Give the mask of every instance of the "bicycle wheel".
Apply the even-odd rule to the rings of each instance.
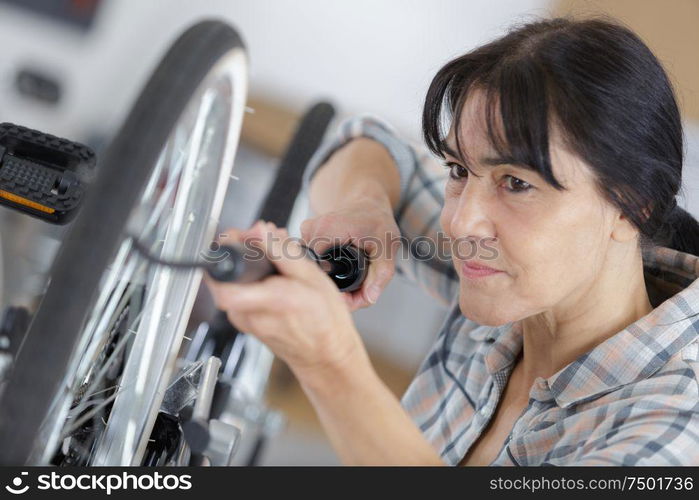
[[[229,323],[225,312],[219,310],[210,321],[201,325],[191,335],[192,339],[184,359],[191,362],[207,360],[211,355],[221,359],[221,371],[213,396],[211,416],[236,427],[240,431],[234,463],[241,465],[256,465],[268,435],[273,433],[279,422],[274,412],[268,412],[264,402],[264,398],[274,356],[270,350],[257,339],[240,332]],[[274,180],[261,203],[256,218],[275,223],[279,227],[288,226],[297,198],[302,186],[302,177],[307,165],[318,148],[335,114],[335,108],[328,102],[319,102],[309,108],[299,122],[279,166]]]
[[[239,138],[247,91],[247,60],[242,40],[231,27],[219,21],[204,21],[194,25],[177,39],[155,70],[98,167],[98,177],[55,259],[48,287],[16,357],[0,401],[0,458],[4,464],[139,465],[147,448],[156,416],[173,369],[201,275],[199,270],[177,271],[148,265],[132,247],[131,233],[163,258],[194,260],[213,238]]]

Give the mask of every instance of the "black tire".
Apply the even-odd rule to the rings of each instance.
[[[196,24],[179,37],[166,54],[142,91],[130,113],[99,163],[97,177],[53,264],[50,283],[29,328],[14,364],[0,402],[0,463],[4,465],[21,465],[31,461],[36,437],[62,380],[88,314],[95,300],[100,277],[123,239],[124,225],[143,191],[157,159],[179,117],[201,81],[217,61],[234,47],[245,48],[242,40],[230,26],[220,21],[210,20]]]
[[[334,106],[326,102],[319,102],[311,107],[302,117],[286,150],[279,167],[277,175],[261,206],[258,218],[275,224],[280,227],[286,227],[297,197],[302,186],[302,176],[313,155],[319,147],[329,125],[335,114]]]

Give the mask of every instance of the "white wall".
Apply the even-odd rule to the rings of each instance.
[[[321,96],[334,100],[346,114],[368,110],[387,119],[412,139],[419,139],[419,119],[422,100],[431,76],[446,60],[502,33],[510,24],[549,14],[550,0],[355,0],[351,1],[303,0],[105,0],[94,31],[85,36],[40,17],[0,4],[0,27],[4,46],[0,58],[0,119],[12,120],[75,137],[110,131],[119,123],[146,76],[172,39],[185,27],[201,17],[221,16],[237,26],[248,46],[251,60],[251,87],[254,93],[267,95],[299,109]],[[66,100],[58,110],[52,110],[17,97],[10,85],[16,66],[30,62],[64,78],[68,91]],[[699,157],[699,124],[688,125],[691,158]],[[699,215],[699,201],[689,200],[690,210]],[[691,161],[687,169],[697,169],[697,161]]]
[[[237,26],[248,46],[251,60],[251,87],[254,92],[274,98],[300,110],[320,96],[335,101],[346,114],[369,111],[386,118],[408,137],[419,140],[419,119],[423,96],[432,75],[446,60],[502,33],[512,23],[548,14],[549,0],[355,0],[351,1],[305,0],[106,0],[93,31],[86,36],[17,9],[0,4],[0,31],[4,45],[0,57],[0,120],[12,121],[62,135],[82,139],[112,131],[126,112],[144,80],[174,37],[188,25],[202,17],[221,16]],[[366,322],[387,333],[373,341],[413,365],[424,352],[427,337],[407,335],[405,331],[436,322],[440,312],[427,306],[417,312],[426,324],[411,322],[409,318],[383,317],[365,313]],[[59,76],[67,86],[66,100],[54,110],[22,99],[12,90],[12,78],[18,66],[31,63]],[[699,217],[699,124],[689,124],[687,130],[690,143],[685,190],[690,199],[683,204]],[[384,301],[390,304],[402,303],[411,306],[427,302],[419,295],[407,295],[401,288]],[[382,320],[391,328],[383,329]]]
[[[382,115],[415,137],[421,100],[430,77],[438,67],[450,57],[498,34],[509,24],[523,15],[546,14],[547,0],[460,1],[370,0],[345,1],[231,0],[111,0],[105,2],[95,30],[85,37],[48,21],[7,6],[0,7],[0,20],[4,46],[0,69],[6,91],[13,68],[21,61],[33,61],[65,77],[71,90],[60,114],[60,121],[47,120],[56,129],[88,130],[99,121],[112,123],[123,111],[149,69],[170,40],[185,26],[202,16],[222,16],[238,27],[249,47],[252,69],[252,87],[256,92],[274,96],[300,108],[309,100],[322,96],[333,98],[348,111],[369,110]],[[0,97],[0,114],[47,122],[43,109],[26,109],[27,102],[7,102],[7,92]]]

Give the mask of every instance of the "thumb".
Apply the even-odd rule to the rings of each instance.
[[[372,262],[369,271],[366,282],[362,288],[363,295],[366,301],[370,303],[376,303],[379,297],[394,275],[394,263],[392,259],[382,259]]]
[[[372,304],[377,302],[380,295],[391,280],[395,273],[395,261],[396,245],[391,239],[382,247],[379,245],[365,245],[364,248],[367,252],[371,260],[371,263],[366,281],[362,289],[362,295],[365,301]]]

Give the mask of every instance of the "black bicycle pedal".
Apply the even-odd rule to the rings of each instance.
[[[10,123],[0,123],[0,204],[4,205],[54,224],[63,224],[70,221],[75,215],[85,195],[87,184],[95,169],[96,159],[94,152],[85,145]]]

